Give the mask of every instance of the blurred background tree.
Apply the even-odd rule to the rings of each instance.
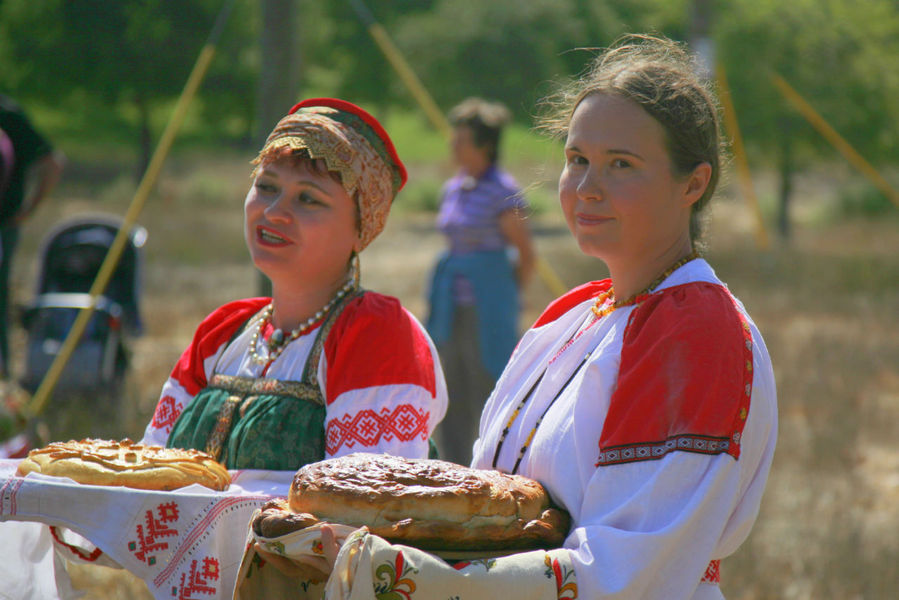
[[[776,167],[779,179],[777,224],[781,235],[790,236],[789,208],[795,174],[815,161],[828,160],[837,156],[836,152],[789,104],[771,82],[771,74],[776,72],[810,102],[815,108],[851,145],[877,165],[886,165],[899,159],[899,101],[899,7],[894,0],[830,0],[823,2],[816,0],[730,0],[718,4],[713,25],[718,50],[717,55],[727,71],[733,99],[747,145],[755,165]]]
[[[96,122],[96,113],[132,115],[139,152],[137,171],[141,174],[148,163],[153,144],[153,130],[160,130],[165,123],[153,123],[153,109],[159,104],[171,102],[180,92],[222,4],[219,0],[185,0],[177,2],[146,0],[135,2],[111,0],[6,0],[0,4],[0,58],[4,66],[0,87],[24,100],[50,104],[63,114],[80,119],[87,125]],[[258,68],[243,50],[254,45],[253,30],[254,20],[238,14],[231,19],[217,60],[211,68],[204,87],[205,112],[211,124],[237,120],[244,131],[252,120],[254,77]],[[239,9],[248,15],[250,6],[243,2]],[[107,125],[126,126],[128,118]],[[101,133],[86,128],[84,136]]]
[[[519,122],[530,125],[538,99],[550,89],[552,82],[581,72],[590,54],[571,49],[603,47],[627,31],[656,31],[680,40],[690,39],[698,9],[710,12],[706,25],[730,80],[733,99],[753,165],[775,170],[779,175],[778,224],[783,235],[789,235],[789,203],[796,174],[818,160],[840,160],[834,150],[789,104],[771,83],[771,72],[781,74],[850,143],[879,167],[899,160],[899,9],[895,0],[635,0],[628,2],[597,0],[369,0],[364,4],[386,29],[441,108],[445,110],[469,94],[506,102]],[[3,0],[0,9],[0,89],[26,102],[42,104],[59,115],[54,123],[85,139],[132,140],[137,148],[139,171],[145,164],[151,148],[224,0]],[[299,95],[341,95],[361,103],[382,115],[392,107],[414,108],[413,101],[370,36],[351,0],[321,3],[310,0],[238,0],[201,91],[194,119],[181,137],[193,136],[214,146],[226,141],[252,147],[280,112]]]

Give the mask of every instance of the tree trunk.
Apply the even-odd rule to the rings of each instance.
[[[276,124],[296,102],[299,89],[299,22],[296,16],[298,0],[265,0],[261,3],[262,17],[262,25],[260,33],[261,65],[257,100],[256,123],[256,147],[261,147],[267,136]],[[261,272],[258,279],[259,294],[263,296],[271,296],[271,282]]]
[[[792,232],[789,210],[793,185],[793,176],[795,168],[792,146],[792,136],[788,127],[785,138],[780,146],[781,151],[779,159],[779,175],[780,179],[778,213],[778,231],[783,240],[789,240]]]
[[[274,126],[297,101],[299,86],[299,37],[297,13],[297,0],[263,0],[261,5],[262,13],[262,27],[260,32],[261,66],[257,101],[256,126],[256,141],[260,146]]]

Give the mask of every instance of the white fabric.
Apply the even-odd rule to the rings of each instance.
[[[759,332],[751,322],[754,367],[751,406],[743,434],[739,461],[726,454],[708,455],[674,451],[661,459],[596,468],[599,441],[617,378],[624,332],[632,308],[622,308],[608,315],[579,337],[552,362],[531,400],[517,418],[502,447],[496,468],[510,471],[535,422],[587,353],[593,354],[546,415],[520,466],[518,473],[541,481],[555,501],[570,512],[574,524],[564,546],[570,549],[582,598],[721,598],[717,586],[699,583],[710,560],[727,557],[745,540],[757,513],[774,450],[776,431],[776,394],[770,359]],[[483,411],[479,439],[474,445],[473,467],[491,469],[497,444],[513,410],[550,360],[573,334],[592,320],[589,299],[552,322],[525,334]],[[694,260],[673,273],[661,288],[697,281],[720,283],[705,260]]]
[[[18,522],[11,521],[0,523],[0,584],[0,600],[68,600],[77,598],[84,594],[73,589],[60,556],[53,552],[52,539],[48,528],[40,523]]]
[[[170,492],[156,492],[114,487],[79,485],[67,479],[31,474],[23,478],[15,476],[16,460],[0,460],[0,522],[0,534],[5,557],[2,589],[27,590],[46,574],[52,579],[52,556],[49,551],[47,525],[69,528],[92,543],[83,550],[87,555],[96,547],[102,550],[107,561],[112,560],[144,580],[156,598],[169,600],[174,597],[230,598],[244,549],[243,543],[248,521],[254,510],[272,496],[286,496],[294,473],[285,471],[232,471],[232,483],[226,492],[217,492],[195,485]],[[42,589],[35,595],[17,593],[16,598],[56,598]]]

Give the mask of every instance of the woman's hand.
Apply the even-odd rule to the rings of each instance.
[[[314,583],[318,583],[327,580],[335,564],[342,540],[339,542],[332,528],[326,524],[321,526],[321,539],[323,551],[323,556],[306,556],[296,559],[286,557],[266,551],[257,541],[254,546],[255,551],[267,562],[271,563],[275,568],[288,577],[298,577]]]
[[[515,210],[507,210],[499,216],[499,228],[506,241],[518,250],[518,263],[516,269],[516,277],[519,288],[522,292],[529,283],[535,270],[536,254],[527,221]]]

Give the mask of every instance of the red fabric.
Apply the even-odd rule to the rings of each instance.
[[[557,319],[561,316],[569,311],[577,305],[589,299],[593,298],[606,291],[611,287],[611,279],[606,279],[598,281],[593,281],[574,288],[562,296],[550,303],[531,328],[540,327]]]
[[[704,575],[700,583],[720,584],[720,560],[711,560]]]
[[[432,398],[436,396],[436,384],[433,359],[427,339],[421,328],[405,310],[397,299],[371,292],[349,302],[329,333],[324,349],[327,362],[326,400],[329,405],[345,391],[387,385],[408,384],[420,386],[429,392]]]
[[[727,290],[722,286],[701,282],[668,288],[652,295],[633,310],[625,331],[618,379],[599,443],[600,451],[598,466],[661,458],[673,450],[715,454],[726,452],[738,459],[742,431],[749,408],[752,376],[752,348],[748,325]]]
[[[197,328],[192,342],[184,352],[173,369],[171,377],[180,383],[191,396],[195,395],[208,384],[203,361],[216,353],[221,346],[229,341],[234,334],[247,320],[270,302],[271,298],[251,298],[228,303],[217,309],[204,319]]]

